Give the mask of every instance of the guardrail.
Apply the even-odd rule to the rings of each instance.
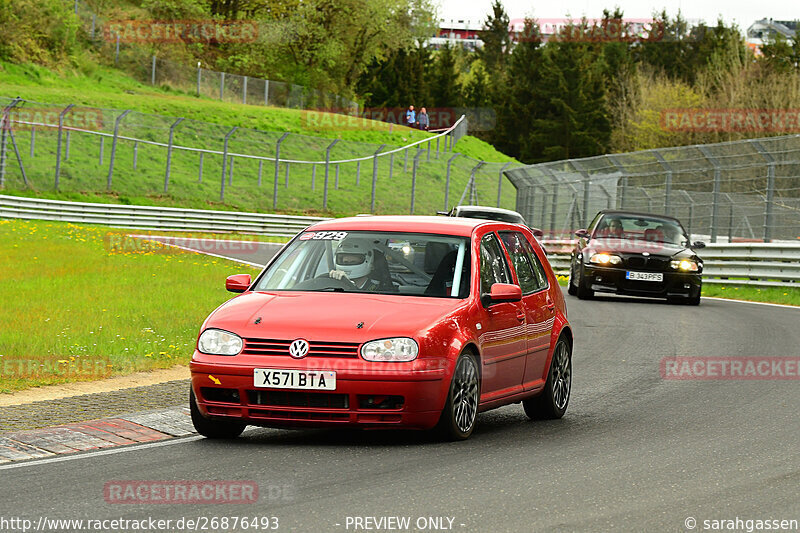
[[[717,243],[707,245],[706,248],[698,250],[698,254],[704,261],[703,283],[756,286],[763,287],[800,287],[800,243]],[[548,251],[548,260],[558,275],[568,275],[572,247],[574,241],[564,240],[545,240],[541,242]]]
[[[283,237],[292,237],[313,223],[326,219],[318,217],[295,216],[240,212],[191,209],[77,202],[0,195],[0,219],[5,218],[49,220],[78,223],[97,224],[145,230],[216,232],[234,232]]]

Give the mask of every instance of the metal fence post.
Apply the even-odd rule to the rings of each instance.
[[[583,218],[582,222],[585,228],[591,219],[589,217],[589,206],[591,179],[589,173],[585,170],[580,162],[576,160],[568,160],[567,162],[584,177],[583,188]]]
[[[156,56],[154,55],[152,56],[151,77],[151,85],[155,85],[156,71]]]
[[[750,140],[751,144],[758,150],[767,163],[767,184],[765,202],[764,221],[763,238],[764,242],[771,242],[771,236],[773,221],[773,208],[775,181],[775,172],[776,162],[773,156],[767,151],[759,141]]]
[[[224,137],[222,167],[221,180],[220,201],[224,202],[225,181],[226,177],[226,166],[228,154],[228,147],[229,139],[234,132],[239,128],[234,126]]]
[[[115,65],[118,64],[120,47],[120,37],[119,33],[116,33],[115,57]]]
[[[693,221],[694,201],[686,190],[681,190],[684,196],[688,199],[689,205],[689,213],[688,224],[686,228],[691,241]]]
[[[200,95],[201,89],[201,78],[202,68],[201,68],[198,63],[197,75],[196,94],[199,98]]]
[[[714,168],[714,184],[712,204],[711,237],[711,242],[716,244],[718,233],[719,200],[721,189],[721,166],[717,160],[709,151],[707,147],[700,145],[696,146],[706,159],[711,163]]]
[[[734,224],[734,202],[729,193],[723,193],[726,197],[728,201],[729,205],[728,230],[728,243],[732,243]]]
[[[627,197],[628,183],[628,177],[627,172],[625,169],[614,156],[610,155],[605,156],[619,171],[622,175],[622,188],[621,195],[619,203],[619,208],[624,209],[625,205],[625,201]]]
[[[670,204],[671,198],[672,185],[673,171],[671,167],[657,150],[653,150],[653,155],[659,162],[666,171],[664,206],[665,215],[670,215],[671,208]]]
[[[30,157],[33,158],[35,154],[35,138],[36,126],[32,124],[31,130],[30,151]]]
[[[317,165],[312,163],[311,187],[311,190],[314,191],[315,189],[315,178]]]
[[[204,152],[200,152],[199,163],[198,179],[198,183],[202,183],[203,175],[203,168]]]
[[[171,125],[169,133],[169,138],[167,150],[167,156],[165,176],[164,189],[165,195],[168,191],[169,181],[170,176],[171,162],[172,151],[174,140],[174,130],[184,119],[183,117],[179,118]],[[134,155],[136,152],[136,147],[139,143],[135,143],[134,150]],[[135,154],[134,156],[134,162],[135,160]],[[134,167],[135,169],[135,162]]]
[[[419,159],[422,152],[418,150],[415,156],[413,161],[412,174],[411,199],[410,204],[410,214],[414,215],[415,204],[416,182],[417,172],[419,164]]]
[[[502,185],[504,176],[504,172],[507,167],[512,163],[508,162],[500,169],[499,174],[498,183],[497,206],[499,208],[501,203]]]
[[[262,185],[262,178],[263,164],[263,160],[261,159],[259,160],[258,175],[258,186],[261,187]]]
[[[327,209],[328,191],[329,176],[330,158],[330,154],[331,150],[335,144],[340,140],[336,139],[326,148],[325,169],[325,174],[323,196],[323,209]]]
[[[278,186],[279,176],[280,152],[280,146],[282,142],[290,133],[286,132],[280,137],[276,143],[276,152],[275,159],[274,178],[273,201],[273,210],[277,209]]]
[[[463,201],[468,191],[470,195],[469,200],[473,202],[473,199],[477,200],[477,192],[475,186],[475,177],[476,173],[485,163],[484,161],[480,161],[471,171],[469,180],[465,189],[457,205],[463,205]]]
[[[264,100],[264,104],[265,106],[269,105],[268,102],[269,96],[268,98],[269,86],[269,80],[265,78]]]
[[[71,110],[74,106],[74,104],[69,104],[59,115],[59,121],[57,141],[56,161],[55,176],[55,190],[58,190],[59,186],[61,159],[61,149],[63,129],[63,121],[65,114]],[[4,152],[0,149],[0,156]]]
[[[386,144],[382,144],[375,152],[373,158],[373,171],[372,182],[371,201],[371,205],[370,212],[374,214],[375,210],[376,196],[377,172],[378,172],[378,154],[382,151]]]
[[[133,169],[135,170],[137,169],[138,151],[138,142],[134,142],[133,155]]]
[[[436,140],[436,157],[437,161],[439,159],[440,143],[440,139],[441,137],[437,135]]]
[[[451,163],[462,154],[458,153],[450,158],[447,163],[446,172],[446,178],[444,200],[444,210],[448,210],[449,200],[450,179],[451,173]]]
[[[119,115],[115,121],[114,131],[111,150],[109,168],[107,179],[107,191],[111,191],[112,184],[113,170],[115,158],[115,154],[118,140],[118,134],[119,128],[121,121],[126,115],[133,110],[126,110]]]
[[[427,143],[427,150],[426,161],[429,162],[430,160],[431,143],[430,139]]]
[[[360,172],[361,160],[357,161],[356,172],[356,186],[359,186],[360,182]]]
[[[27,176],[20,153],[18,146],[16,142],[14,134],[13,129],[9,128],[8,133],[10,137],[12,144],[20,170],[25,188],[29,187]],[[1,183],[4,179],[0,181]]]
[[[243,90],[242,103],[245,104],[247,103],[247,88],[248,76],[245,75],[243,81]]]
[[[104,157],[104,143],[105,137],[101,135],[100,139],[99,152],[98,156],[99,158],[99,163],[97,163],[101,166],[103,165]]]
[[[390,155],[389,162],[389,178],[391,181],[393,174],[393,167],[394,153],[393,151]]]
[[[224,91],[225,79],[225,72],[221,72],[220,75],[221,75],[220,82],[220,88],[219,93],[220,95],[218,99],[223,100]]]

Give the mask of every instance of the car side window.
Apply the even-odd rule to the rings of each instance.
[[[531,260],[526,250],[525,244],[529,245],[524,235],[519,232],[500,232],[501,239],[508,253],[517,276],[523,294],[528,294],[536,291],[542,288],[540,281],[535,274]]]
[[[497,283],[512,283],[510,272],[507,265],[504,254],[494,233],[489,233],[482,238],[481,242],[480,253],[481,260],[480,268],[481,294],[490,293],[492,284]]]
[[[534,276],[536,279],[538,286],[536,290],[540,290],[548,287],[549,283],[543,266],[533,247],[527,239],[522,235],[520,235],[522,246],[529,260],[532,267]]]

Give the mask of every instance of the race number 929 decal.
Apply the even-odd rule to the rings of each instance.
[[[309,240],[342,240],[347,236],[347,232],[327,231],[322,231],[320,232],[306,232],[302,234],[298,239],[302,241]]]

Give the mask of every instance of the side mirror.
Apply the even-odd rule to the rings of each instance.
[[[590,236],[589,232],[585,229],[580,229],[576,231],[573,233],[580,238],[588,239]]]
[[[512,284],[496,283],[491,286],[490,293],[482,296],[483,303],[487,306],[498,303],[509,302],[517,302],[522,300],[522,290],[520,286]]]
[[[696,241],[691,244],[691,248],[697,249],[701,249],[706,247],[706,243],[702,241]]]
[[[542,239],[544,236],[544,231],[540,229],[536,228],[531,228],[531,230],[534,236],[538,239]]]
[[[227,277],[225,286],[228,291],[236,293],[243,293],[248,289],[252,282],[251,275],[249,274],[239,274]]]

